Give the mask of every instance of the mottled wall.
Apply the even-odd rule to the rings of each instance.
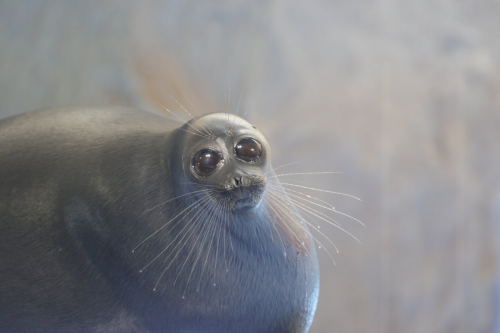
[[[334,255],[337,265],[320,249],[321,273],[320,301],[311,332],[375,332],[379,333],[490,332],[494,323],[498,233],[494,212],[500,186],[500,3],[491,0],[435,1],[410,0],[252,1],[0,1],[0,117],[45,107],[87,104],[116,104],[159,111],[157,102],[183,113],[168,94],[201,113],[226,110],[235,112],[241,95],[239,112],[258,126],[273,147],[273,165],[301,162],[281,169],[285,172],[340,171],[345,173],[292,178],[311,186],[360,196],[363,201],[321,192],[315,194],[340,210],[365,222],[366,228],[343,216],[337,216],[342,226],[361,240],[362,246],[343,232],[323,223],[322,229],[341,251]]]

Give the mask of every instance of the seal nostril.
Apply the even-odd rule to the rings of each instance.
[[[237,178],[232,179],[234,180],[234,183],[236,187],[240,186],[240,180]]]

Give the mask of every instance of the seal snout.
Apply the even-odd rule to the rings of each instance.
[[[260,177],[239,176],[232,179],[232,184],[231,195],[233,198],[234,205],[233,208],[235,210],[245,209],[250,209],[257,206],[261,202],[262,195],[265,189],[265,185],[264,180]]]

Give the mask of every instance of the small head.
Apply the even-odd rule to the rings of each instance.
[[[270,148],[263,135],[252,125],[243,119],[231,114],[221,113],[215,113],[198,117],[193,119],[180,128],[184,139],[182,146],[182,164],[184,179],[188,192],[205,191],[212,195],[212,199],[220,205],[237,213],[249,211],[259,206],[266,189],[265,177],[270,165]]]

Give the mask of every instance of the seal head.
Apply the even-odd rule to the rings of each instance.
[[[206,195],[210,195],[214,204],[228,208],[237,213],[243,214],[258,207],[261,202],[266,190],[265,176],[269,173],[271,152],[268,143],[262,134],[253,126],[243,119],[223,113],[215,113],[193,119],[180,128],[182,135],[182,144],[179,144],[183,171],[181,179],[178,179],[177,185],[183,193],[191,193],[206,190]],[[180,166],[171,166],[175,169]]]

